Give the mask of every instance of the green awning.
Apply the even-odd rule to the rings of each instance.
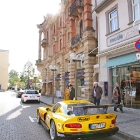
[[[103,68],[116,66],[125,64],[130,63],[137,61],[136,57],[136,53],[137,52],[133,53],[121,56],[110,59],[109,59],[103,67]]]

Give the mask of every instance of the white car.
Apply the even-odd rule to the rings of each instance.
[[[40,104],[40,93],[39,95],[38,91],[34,90],[26,90],[24,94],[22,94],[21,99],[22,102],[24,103],[28,101],[38,101]]]

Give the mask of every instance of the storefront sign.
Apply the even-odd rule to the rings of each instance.
[[[135,49],[139,51],[140,51],[140,39],[136,41],[134,45]]]
[[[109,46],[113,45],[117,43],[119,43],[126,40],[139,35],[139,30],[138,25],[134,27],[131,27],[123,31],[122,31],[119,33],[108,38],[107,39],[107,46]]]

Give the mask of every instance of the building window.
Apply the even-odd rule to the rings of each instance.
[[[80,38],[82,39],[83,27],[83,21],[81,19],[80,26]]]
[[[118,4],[115,5],[115,6],[111,8],[107,11],[105,12],[106,20],[106,33],[107,35],[112,32],[119,29],[119,21],[118,8]]]
[[[60,16],[60,26],[62,26],[62,18]]]
[[[60,51],[62,48],[62,39],[60,39]]]
[[[54,55],[56,53],[55,46],[56,45],[53,45],[53,49]]]
[[[133,20],[135,20],[139,18],[140,14],[140,0],[132,0],[133,2]]]
[[[55,32],[55,24],[54,26],[54,34]]]
[[[48,40],[49,39],[49,35],[47,30],[47,35],[46,39]]]
[[[110,22],[109,20],[110,26],[110,32],[112,32],[118,29],[118,19],[117,10],[115,10],[109,14],[109,18]]]

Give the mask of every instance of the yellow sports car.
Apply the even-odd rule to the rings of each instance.
[[[92,138],[107,137],[113,135],[117,133],[119,129],[116,125],[116,121],[117,115],[113,113],[107,113],[107,108],[108,110],[109,105],[104,105],[96,106],[93,104],[87,101],[83,100],[65,100],[67,101],[62,101],[57,103],[53,106],[49,106],[41,107],[38,108],[36,114],[38,123],[42,123],[45,128],[50,132],[50,136],[52,140],[56,140],[74,138],[72,139],[87,138]]]

